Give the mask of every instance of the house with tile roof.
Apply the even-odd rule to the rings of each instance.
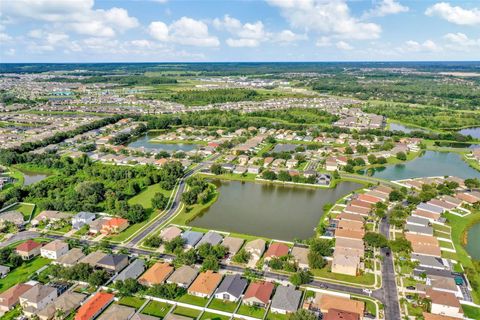
[[[362,319],[365,311],[365,305],[364,301],[354,300],[347,298],[329,294],[319,293],[317,292],[312,302],[307,305],[308,309],[326,314],[332,309],[344,311],[356,314],[358,314]]]
[[[169,226],[171,227],[164,228],[160,233],[160,239],[161,237],[163,241],[170,241],[179,236],[182,234],[183,230],[175,226]]]
[[[272,243],[268,248],[264,256],[265,261],[267,261],[273,258],[279,258],[285,256],[289,254],[290,248],[284,243]]]
[[[130,320],[136,312],[135,308],[117,304],[112,304],[109,308],[104,311],[97,319],[100,320]]]
[[[49,320],[55,317],[56,311],[60,309],[64,311],[66,316],[78,308],[82,302],[86,299],[86,295],[78,293],[71,291],[67,291],[61,295],[39,312],[37,314],[40,320]]]
[[[8,289],[0,294],[0,312],[3,313],[7,312],[15,307],[19,302],[19,297],[26,292],[32,288],[32,285],[21,283],[20,283]]]
[[[291,251],[291,255],[293,256],[293,260],[297,263],[298,267],[302,269],[307,269],[309,268],[308,259],[309,249],[305,247],[297,246],[297,245],[293,247]]]
[[[100,232],[101,233],[106,235],[119,233],[126,229],[129,225],[129,224],[128,220],[123,218],[116,217],[106,221],[102,226]]]
[[[464,313],[462,307],[458,299],[454,294],[447,292],[439,291],[431,289],[427,289],[426,293],[426,297],[431,300],[431,308],[430,313],[448,316],[458,318],[464,318]]]
[[[228,236],[223,239],[222,245],[226,247],[228,250],[229,255],[233,256],[234,255],[238,252],[243,245],[245,241],[245,240],[240,238]]]
[[[40,255],[40,249],[42,246],[42,244],[34,241],[32,240],[28,240],[23,243],[19,245],[15,248],[16,253],[24,260],[29,260],[39,255]]]
[[[79,248],[73,248],[65,254],[58,258],[54,263],[59,264],[65,267],[69,267],[74,265],[78,263],[81,259],[85,257],[85,255],[81,249]]]
[[[196,244],[200,241],[203,236],[203,233],[195,231],[192,231],[188,230],[190,231],[185,231],[181,236],[185,241],[185,246],[187,249],[194,248]]]
[[[222,279],[222,275],[214,272],[210,270],[200,273],[188,289],[188,293],[195,296],[204,297],[209,297],[213,294],[220,283]]]
[[[269,302],[274,289],[274,285],[270,282],[259,281],[257,282],[252,282],[248,287],[243,297],[243,303],[247,305],[252,306],[266,307]]]
[[[41,284],[37,284],[31,288],[19,297],[19,302],[22,307],[24,314],[30,317],[37,313],[39,311],[43,309],[54,300],[58,297],[57,289],[53,287]]]
[[[114,295],[110,293],[104,292],[97,292],[79,308],[75,316],[74,320],[91,320],[98,316],[102,312],[107,308],[114,299]]]
[[[197,248],[203,244],[206,243],[208,243],[213,246],[221,243],[223,239],[222,235],[219,234],[219,233],[212,231],[208,231],[196,245]]]
[[[148,269],[138,280],[140,284],[147,286],[152,286],[156,284],[163,284],[172,273],[174,272],[174,268],[167,263],[157,262]]]
[[[61,240],[57,239],[43,246],[40,250],[41,256],[49,259],[56,260],[67,253],[69,249],[69,248],[68,244]]]
[[[197,277],[198,273],[197,269],[193,268],[194,267],[184,265],[176,269],[167,280],[167,283],[173,283],[177,284],[177,285],[185,288],[189,287],[196,277]]]

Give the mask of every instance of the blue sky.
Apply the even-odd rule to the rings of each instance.
[[[2,0],[0,6],[0,62],[57,62],[186,61],[319,61],[478,60],[480,56],[480,1],[388,0],[213,0],[206,1],[197,0]]]

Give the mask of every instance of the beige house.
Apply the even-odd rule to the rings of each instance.
[[[228,253],[233,256],[234,255],[238,252],[243,245],[244,241],[244,239],[228,236],[226,237],[225,237],[222,243],[223,247],[224,246],[228,249]]]
[[[65,254],[58,258],[55,262],[56,263],[66,267],[72,266],[76,264],[82,259],[86,256],[85,255],[80,248],[73,248]]]
[[[72,291],[68,291],[63,294],[56,299],[39,312],[37,313],[38,317],[42,320],[49,320],[54,317],[57,310],[63,310],[65,317],[80,306],[81,303],[86,299],[86,295],[78,293]]]
[[[56,260],[67,253],[69,249],[69,248],[68,244],[60,240],[55,240],[51,242],[42,247],[40,251],[42,257],[48,258],[49,259]]]
[[[251,241],[246,244],[244,248],[246,252],[250,253],[252,256],[250,262],[254,264],[261,258],[265,250],[266,244],[265,240],[261,239],[257,239]]]
[[[177,237],[181,235],[183,231],[179,228],[175,226],[171,226],[162,230],[160,234],[160,239],[161,237],[163,241],[170,241]]]
[[[356,276],[358,272],[360,264],[360,257],[355,255],[345,255],[341,253],[334,252],[332,264],[332,272],[335,273],[344,274],[354,276]]]
[[[30,289],[24,293],[19,297],[19,302],[22,307],[24,314],[30,317],[37,313],[43,309],[55,299],[57,298],[57,292],[56,288],[40,284],[37,284]]]

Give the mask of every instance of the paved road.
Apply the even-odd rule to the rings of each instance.
[[[172,206],[168,209],[166,213],[150,225],[144,229],[130,241],[128,242],[127,247],[134,247],[153,232],[161,225],[170,219],[179,209],[181,205],[181,197],[186,187],[186,179],[194,174],[207,167],[216,159],[220,156],[219,154],[214,156],[207,161],[201,163],[194,169],[186,172],[186,174],[180,179],[178,188],[176,193],[174,197]]]
[[[30,239],[41,237],[43,235],[39,233],[34,231],[24,231],[13,235],[10,239],[7,240],[0,243],[0,247],[4,247],[9,246],[9,245],[18,241],[24,241]]]
[[[379,300],[383,301],[385,308],[385,320],[394,320],[401,319],[400,307],[398,297],[397,288],[395,280],[394,264],[393,259],[393,255],[386,256],[387,250],[389,253],[389,249],[382,249],[381,253],[383,257],[382,266],[382,289],[383,297]],[[389,232],[390,226],[387,220],[382,220],[380,224],[380,232],[388,238],[389,238]]]

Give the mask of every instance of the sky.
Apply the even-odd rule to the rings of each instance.
[[[387,61],[480,60],[480,1],[389,0],[146,0],[0,0],[0,62],[163,62],[284,61]]]

